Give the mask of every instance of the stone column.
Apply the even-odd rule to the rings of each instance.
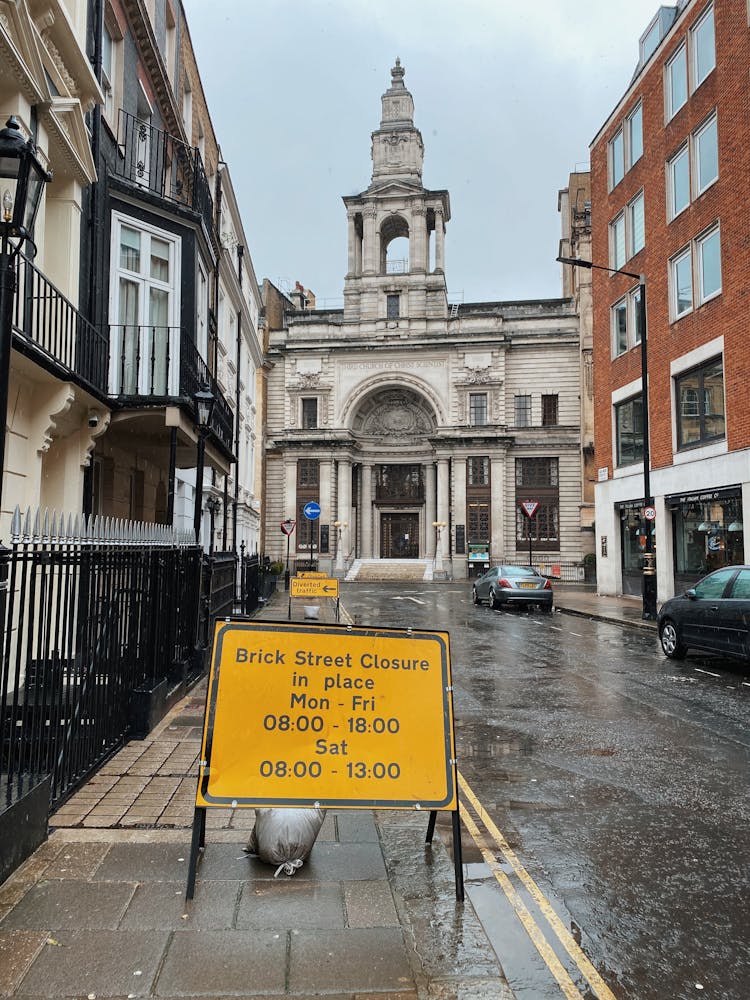
[[[409,250],[410,259],[409,268],[411,272],[428,270],[427,248],[426,208],[422,205],[417,205],[412,211],[412,226],[410,231]]]
[[[435,272],[444,272],[445,268],[445,228],[442,210],[438,208],[435,213]]]
[[[440,548],[443,558],[448,556],[450,502],[449,497],[449,459],[442,458],[437,461],[437,521],[445,523],[446,527],[440,531]]]
[[[373,516],[372,499],[372,466],[364,463],[361,468],[360,510],[362,549],[361,555],[363,559],[371,559],[373,555],[373,529],[372,520]]]
[[[350,214],[347,219],[348,227],[348,275],[351,276],[357,274],[356,262],[357,254],[356,249],[357,239],[354,215]]]
[[[491,561],[496,563],[502,561],[505,557],[505,530],[504,519],[505,497],[505,459],[492,457],[490,461],[491,500],[490,507],[491,528],[490,549],[490,555]],[[509,525],[508,529],[512,534],[512,547],[515,551],[515,492],[508,496]]]
[[[428,463],[423,466],[425,479],[425,557],[432,560],[435,556],[435,544],[436,534],[433,525],[437,518],[436,495],[436,471],[434,463]]]
[[[351,508],[352,504],[351,491],[352,475],[351,462],[348,458],[338,461],[337,478],[337,519],[343,526],[337,539],[336,562],[341,568],[351,549],[351,527],[352,515]]]
[[[367,206],[364,211],[363,269],[364,273],[377,273],[379,262],[379,242],[376,238],[375,222],[376,218],[376,208],[373,206]]]

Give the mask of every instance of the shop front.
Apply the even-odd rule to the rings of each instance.
[[[692,586],[705,575],[723,566],[744,563],[744,538],[741,487],[734,486],[711,491],[667,496],[666,502],[672,516],[674,545],[674,577],[675,593],[680,593]]]
[[[622,591],[623,595],[641,596],[643,592],[643,558],[646,547],[646,532],[650,530],[655,537],[655,521],[647,521],[643,515],[645,505],[643,500],[618,503],[620,522],[620,543],[622,562]],[[654,536],[652,550],[657,550]]]

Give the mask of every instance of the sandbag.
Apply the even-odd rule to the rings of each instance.
[[[312,849],[325,817],[325,809],[315,808],[265,808],[256,810],[256,820],[245,853],[258,856],[261,861],[278,866],[274,878],[283,872],[290,877],[300,868]]]

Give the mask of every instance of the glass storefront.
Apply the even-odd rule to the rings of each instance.
[[[671,509],[673,521],[675,593],[679,593],[692,586],[705,575],[722,566],[744,563],[744,537],[741,487],[736,487],[667,497],[667,506]]]
[[[645,520],[643,516],[644,504],[642,500],[619,504],[622,565],[622,593],[626,595],[640,596],[643,591],[643,557],[646,547],[646,531],[651,531],[655,537],[654,522]],[[657,548],[653,537],[653,551]]]

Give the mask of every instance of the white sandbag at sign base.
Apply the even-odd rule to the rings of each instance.
[[[275,877],[282,872],[291,876],[299,868],[310,853],[325,818],[325,809],[315,808],[266,808],[255,810],[256,822],[245,850],[249,854],[257,855],[261,861],[278,866]]]

